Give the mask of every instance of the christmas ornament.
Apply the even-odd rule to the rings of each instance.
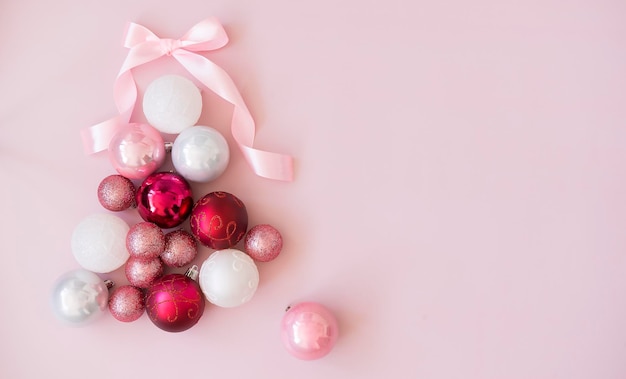
[[[58,278],[53,287],[52,298],[52,309],[57,318],[69,325],[76,326],[81,326],[93,321],[103,314],[106,308],[109,294],[108,290],[113,284],[112,282],[103,280],[95,274],[87,270],[79,269],[68,272]]]
[[[135,188],[132,182],[126,177],[119,175],[110,175],[102,180],[98,187],[97,193],[100,204],[106,209],[112,211],[122,211],[136,205],[135,200]]]
[[[258,270],[253,260],[247,254],[235,249],[217,250],[207,258],[201,266],[199,280],[200,286],[207,299],[212,303],[221,307],[235,307],[243,304],[249,301],[253,296],[258,286],[259,280],[259,275]]]
[[[290,354],[300,359],[307,360],[311,360],[320,358],[328,354],[332,349],[336,341],[338,334],[338,325],[335,317],[329,310],[320,304],[312,302],[303,302],[290,307],[283,317],[281,324],[281,338],[285,347]]]
[[[147,290],[146,297],[146,311],[151,321],[158,327],[163,330],[170,332],[179,332],[187,330],[197,323],[203,313],[205,305],[205,301],[201,291],[196,281],[198,272],[198,268],[194,265],[189,269],[185,275],[179,274],[172,274],[166,275],[159,279]]]
[[[173,144],[171,152],[172,161],[177,172],[190,181],[201,182],[208,182],[213,180],[220,176],[225,170],[229,162],[230,153],[226,139],[216,130],[210,127],[204,126],[195,126],[185,130],[177,136]]]
[[[109,157],[112,164],[119,174],[130,179],[143,179],[158,169],[162,164],[166,155],[164,142],[159,132],[150,126],[145,124],[128,124],[117,132],[110,141],[109,150]]]
[[[167,75],[154,80],[147,88],[144,94],[143,101],[143,111],[149,123],[161,132],[171,134],[177,134],[196,123],[200,116],[202,108],[202,98],[199,89],[189,80],[181,76],[175,75]]]
[[[155,224],[150,222],[142,222],[132,226],[129,231],[126,237],[126,246],[130,256],[145,259],[153,259],[159,256],[163,251],[165,247],[165,237],[162,230]]]
[[[136,194],[137,208],[140,215],[145,221],[153,222],[160,227],[165,229],[175,227],[181,224],[189,215],[192,209],[193,204],[192,191],[187,181],[181,176],[177,174],[168,172],[159,172],[151,175],[146,178],[138,189]]]
[[[127,285],[116,288],[110,295],[108,303],[109,310],[112,316],[116,319],[123,322],[131,322],[137,320],[144,312],[145,308],[143,292],[138,288],[131,285]]]
[[[107,273],[113,271],[123,265],[129,257],[129,253],[126,249],[125,242],[129,227],[125,221],[115,215],[109,214],[93,214],[82,220],[74,229],[71,240],[71,250],[76,260],[84,269],[98,273]]]
[[[191,234],[181,229],[169,233],[165,235],[165,245],[164,250],[160,257],[164,264],[171,267],[182,267],[191,263],[195,258],[197,254],[197,246],[196,241]]]
[[[256,261],[265,262],[271,261],[276,258],[281,252],[283,243],[281,234],[271,225],[263,224],[261,225],[257,225],[250,229],[246,235],[244,242],[244,251]]]
[[[145,259],[131,256],[128,260],[125,267],[125,273],[127,278],[131,285],[142,288],[149,288],[157,279],[163,275],[164,269],[163,264],[159,257],[149,259]]]
[[[248,216],[246,208],[242,201],[232,194],[225,192],[211,192],[203,197],[195,204],[191,213],[190,225],[192,234],[205,246],[215,249],[223,249],[235,246],[244,236],[247,230]]]

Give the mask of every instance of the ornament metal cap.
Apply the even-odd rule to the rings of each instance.
[[[197,265],[193,265],[186,271],[185,276],[186,276],[195,281],[197,281],[197,279],[199,275],[199,269]]]
[[[108,279],[104,280],[104,282],[108,290],[109,288],[109,290],[114,286],[114,282],[112,280]]]
[[[165,152],[167,153],[171,153],[173,146],[173,142],[169,142],[169,141],[164,143],[165,148]]]

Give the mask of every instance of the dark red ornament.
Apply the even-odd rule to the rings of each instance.
[[[248,216],[246,208],[242,201],[232,194],[225,192],[211,192],[203,197],[195,204],[191,213],[190,223],[191,231],[201,244],[214,249],[223,249],[235,246],[245,235],[248,223]]]
[[[185,275],[179,274],[171,274],[164,276],[156,281],[147,291],[146,296],[146,311],[150,319],[156,326],[165,331],[172,332],[182,332],[194,326],[199,320],[203,313],[205,305],[204,296],[198,284],[192,277],[197,278],[197,266],[193,266]]]
[[[138,189],[136,195],[137,208],[140,215],[145,221],[152,222],[162,228],[172,228],[181,224],[190,214],[193,204],[192,192],[189,184],[183,177],[177,174],[169,172],[158,172],[147,177]]]

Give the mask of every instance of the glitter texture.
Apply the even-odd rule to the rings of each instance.
[[[118,175],[110,175],[102,180],[98,188],[98,200],[105,209],[112,211],[122,211],[136,205],[135,198],[135,188],[132,182],[124,176]]]
[[[183,230],[176,230],[165,235],[165,247],[163,253],[161,254],[161,258],[164,264],[171,267],[182,267],[192,262],[195,258],[197,254],[197,246],[196,241],[191,234]]]
[[[113,317],[122,322],[131,322],[137,320],[143,314],[145,309],[144,296],[142,290],[131,285],[127,285],[115,289],[110,296],[108,306],[109,306],[109,310]]]
[[[152,259],[158,257],[163,251],[165,247],[165,237],[161,229],[156,224],[148,222],[141,222],[131,227],[126,238],[126,246],[130,256],[145,259]]]
[[[244,245],[245,252],[256,261],[267,262],[276,258],[281,252],[283,243],[281,234],[271,225],[263,224],[254,227],[249,230],[245,238]]]
[[[142,288],[147,288],[151,286],[153,282],[163,275],[164,267],[160,258],[156,258],[147,260],[131,256],[126,263],[125,272],[127,278],[132,285]]]

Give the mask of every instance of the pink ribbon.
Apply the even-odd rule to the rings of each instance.
[[[143,26],[133,23],[129,24],[125,37],[124,46],[130,49],[116,80],[114,88],[114,100],[120,114],[112,119],[84,129],[81,133],[85,150],[89,154],[108,149],[109,142],[120,126],[129,123],[137,98],[137,87],[132,73],[132,69],[166,55],[173,57],[192,75],[208,88],[234,106],[231,128],[232,135],[240,148],[245,158],[256,174],[262,177],[278,180],[289,181],[293,180],[293,161],[291,156],[256,149],[252,147],[255,136],[255,123],[236,86],[227,73],[221,68],[197,52],[216,50],[227,44],[228,38],[222,26],[216,18],[208,18],[192,27],[181,39],[162,39]]]

